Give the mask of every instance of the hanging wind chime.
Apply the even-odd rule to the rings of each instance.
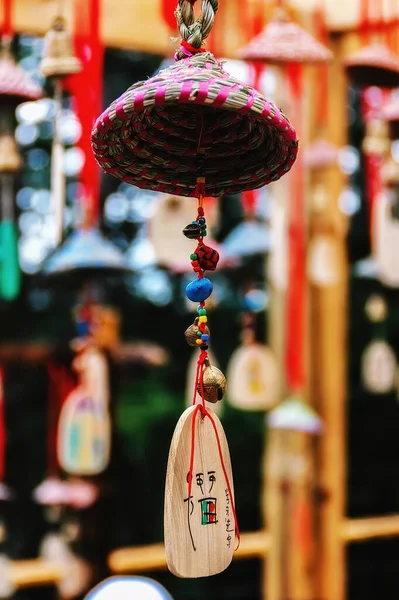
[[[57,79],[69,72],[72,76],[63,85],[71,93],[82,128],[81,147],[86,157],[80,178],[84,193],[80,199],[84,213],[83,222],[44,263],[43,271],[46,275],[65,279],[69,277],[78,279],[82,300],[75,313],[75,319],[79,341],[72,345],[76,355],[72,367],[76,375],[77,383],[64,400],[60,413],[57,438],[57,453],[59,465],[65,472],[74,477],[82,477],[98,475],[106,469],[110,458],[111,422],[109,408],[108,363],[94,336],[99,305],[98,299],[99,289],[95,279],[98,272],[103,276],[105,272],[117,273],[125,270],[125,260],[118,248],[104,238],[96,225],[98,217],[99,193],[99,172],[90,148],[90,132],[94,118],[101,104],[103,49],[99,34],[99,0],[91,0],[83,8],[75,2],[76,28],[75,40],[80,61],[72,53],[71,44],[59,15],[53,28],[48,36],[45,56],[42,63],[42,71]],[[76,496],[78,491],[93,496],[85,482],[75,481],[74,489],[69,482],[69,491]],[[56,168],[52,174],[57,180],[55,186],[58,190],[63,189],[62,175]],[[56,134],[56,145],[60,151],[59,138]],[[61,215],[63,207],[62,202],[57,209]],[[63,230],[61,218],[59,233]],[[80,76],[81,64],[85,67]]]
[[[385,159],[389,151],[389,144],[387,127],[382,118],[382,108],[388,96],[388,90],[399,86],[399,58],[382,38],[381,34],[371,33],[372,25],[370,16],[371,10],[370,0],[361,0],[361,28],[367,45],[345,58],[344,64],[348,77],[352,84],[361,88],[362,92],[362,111],[366,129],[363,145],[365,179],[369,209],[369,218],[372,244],[380,247],[384,256],[384,248],[388,248],[388,243],[384,242],[384,236],[379,236],[378,230],[390,229],[389,220],[386,215],[386,196],[383,192],[382,170]],[[385,259],[378,256],[380,252],[376,250],[376,260],[383,265],[381,272],[383,277],[396,279],[391,269],[384,267]],[[384,20],[381,7],[380,16],[382,25],[389,26]],[[390,253],[387,249],[385,254]]]
[[[12,29],[12,4],[11,0],[4,0],[4,15],[0,54],[0,190],[1,196],[0,247],[1,251],[0,266],[0,297],[6,300],[12,300],[18,295],[20,287],[20,273],[18,257],[18,246],[17,233],[14,221],[14,183],[16,174],[19,170],[22,162],[14,135],[15,108],[22,102],[36,100],[42,96],[42,91],[39,85],[21,68],[17,65],[11,53]]]
[[[64,151],[60,134],[60,120],[62,108],[62,78],[82,72],[82,65],[78,58],[74,55],[71,38],[65,27],[65,23],[62,13],[62,1],[59,5],[59,12],[45,38],[44,53],[40,66],[40,70],[44,77],[52,80],[54,88],[55,113],[51,162],[51,194],[55,224],[55,242],[57,246],[62,240],[65,197],[65,177],[63,169],[63,163]]]
[[[167,562],[170,570],[179,577],[197,577],[213,575],[222,571],[230,564],[239,535],[235,508],[231,466],[227,441],[221,424],[214,412],[205,405],[205,401],[216,403],[222,399],[226,386],[225,376],[208,361],[209,338],[206,302],[214,287],[205,272],[215,270],[219,255],[206,244],[207,226],[203,203],[204,196],[217,196],[260,187],[278,179],[290,169],[296,158],[298,144],[295,131],[283,113],[254,89],[230,76],[219,61],[202,46],[211,31],[218,6],[218,0],[202,0],[202,14],[196,20],[194,12],[195,0],[179,0],[175,14],[182,40],[175,56],[176,63],[146,81],[135,84],[109,107],[98,119],[92,133],[92,147],[97,160],[106,172],[137,186],[182,196],[190,196],[198,199],[195,217],[184,229],[184,235],[196,243],[190,258],[196,278],[186,286],[187,298],[197,304],[196,341],[199,351],[193,401],[198,389],[203,402],[187,409],[180,418],[172,440],[166,477],[164,530]]]

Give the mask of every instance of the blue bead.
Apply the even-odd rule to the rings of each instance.
[[[198,222],[196,221],[192,221],[192,224],[198,225]]]
[[[203,334],[201,337],[202,341],[206,342],[207,341],[209,340],[209,335],[207,334]]]
[[[204,217],[203,219],[202,217],[198,219],[198,223],[201,225],[205,224],[206,221]]]
[[[189,283],[186,287],[186,295],[188,299],[194,302],[201,302],[207,299],[211,295],[213,288],[212,282],[206,278],[196,279]]]

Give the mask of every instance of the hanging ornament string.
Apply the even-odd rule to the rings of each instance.
[[[3,41],[11,40],[13,34],[12,25],[12,0],[3,0],[3,27],[2,29]]]
[[[85,203],[85,213],[84,226],[89,227],[94,226],[99,220],[100,170],[95,160],[91,149],[90,138],[91,130],[96,117],[102,110],[103,68],[104,49],[100,36],[100,0],[90,0],[82,4],[77,0],[75,0],[75,50],[83,65],[82,75],[76,75],[68,79],[67,87],[72,95],[78,117],[81,123],[81,134],[79,145],[84,155],[84,164],[80,174],[80,181],[82,185]]]
[[[211,295],[213,288],[212,282],[205,275],[206,270],[215,270],[219,259],[217,251],[205,245],[204,240],[207,234],[207,228],[203,205],[204,198],[206,191],[206,178],[205,174],[206,152],[202,144],[205,126],[203,113],[197,110],[196,119],[196,137],[197,141],[196,154],[196,177],[195,196],[198,200],[197,214],[196,219],[186,227],[183,232],[186,237],[197,241],[196,249],[190,256],[192,268],[197,278],[187,285],[186,292],[188,299],[194,302],[198,302],[197,311],[197,319],[192,327],[196,337],[194,344],[200,348],[194,385],[193,404],[195,404],[198,391],[202,400],[193,412],[191,426],[191,448],[189,462],[189,470],[187,480],[189,499],[191,495],[193,475],[195,446],[195,428],[198,412],[202,419],[209,418],[212,424],[216,439],[220,461],[229,494],[234,517],[236,538],[239,544],[239,532],[231,485],[224,461],[220,439],[216,424],[211,414],[206,408],[207,390],[204,381],[205,365],[215,373],[215,368],[209,365],[208,351],[209,333],[207,326],[207,312],[205,306],[205,300]],[[218,6],[218,0],[202,0],[202,15],[195,21],[193,8],[195,1],[180,0],[175,14],[182,40],[180,47],[175,56],[176,61],[186,58],[204,50],[202,46],[204,40],[210,33]],[[212,395],[212,401],[220,400],[223,394],[221,386],[212,385],[211,393],[217,395],[215,400]]]

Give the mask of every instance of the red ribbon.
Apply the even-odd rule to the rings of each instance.
[[[176,0],[162,0],[161,9],[162,16],[165,22],[169,29],[176,31],[177,27],[176,19],[174,13],[176,6]]]
[[[289,281],[287,295],[287,313],[286,368],[287,382],[292,392],[302,391],[305,383],[305,307],[306,285],[306,239],[305,204],[302,156],[300,152],[290,174],[291,200],[289,210],[289,237],[288,241],[289,249]],[[289,70],[290,81],[294,100],[293,108],[296,113],[293,118],[299,137],[302,120],[302,71],[299,65],[290,65]]]
[[[323,126],[326,124],[328,112],[328,103],[326,100],[328,97],[328,67],[326,64],[322,64],[317,67],[317,120],[319,125]],[[321,0],[321,5],[315,9],[315,25],[317,37],[323,45],[328,45],[328,32],[325,15],[325,0]]]
[[[4,370],[0,368],[0,482],[4,481],[5,473],[5,462],[6,440],[5,412],[4,384]]]
[[[82,62],[83,68],[82,73],[69,77],[65,85],[72,95],[77,114],[81,122],[82,132],[79,145],[85,156],[85,162],[79,177],[84,189],[86,214],[85,215],[85,225],[89,227],[95,225],[99,218],[100,190],[100,169],[95,161],[90,142],[91,131],[95,121],[102,111],[103,73],[103,65],[104,49],[100,36],[100,0],[88,0],[84,3],[75,0],[75,50],[77,55]]]
[[[373,233],[372,235],[375,208],[376,202],[383,186],[381,173],[383,164],[383,156],[379,153],[364,153],[364,160],[365,183],[367,199],[369,207],[369,223],[371,240],[373,237]],[[365,123],[378,119],[383,105],[389,99],[389,92],[381,90],[381,102],[374,104],[370,101],[370,89],[368,88],[362,92],[361,99],[361,103],[362,117]]]
[[[11,16],[12,12],[12,0],[3,0],[3,36],[7,36],[11,37],[13,32],[12,29],[12,20]]]

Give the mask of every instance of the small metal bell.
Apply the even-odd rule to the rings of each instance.
[[[187,342],[189,346],[195,347],[198,346],[197,341],[201,339],[197,334],[199,330],[198,324],[199,320],[199,317],[197,317],[192,325],[189,326],[186,330],[184,334]],[[205,329],[205,333],[209,336],[210,336],[210,332],[208,327],[206,325]]]
[[[189,223],[183,230],[183,234],[189,239],[196,239],[200,237],[201,233],[201,228],[199,224],[197,223]]]
[[[13,173],[17,172],[20,168],[22,163],[20,154],[18,150],[17,144],[13,135],[8,133],[4,133],[0,135],[0,173]]]
[[[51,28],[46,34],[44,42],[44,54],[40,66],[40,70],[43,76],[47,78],[52,77],[60,77],[75,74],[81,72],[82,66],[78,58],[74,55],[71,38],[69,34],[65,29],[65,22],[63,18],[58,16],[55,20]]]
[[[209,364],[209,361],[203,373],[203,397],[205,401],[212,403],[216,403],[222,399],[226,391],[227,384],[225,375],[223,374],[221,370],[216,367]],[[200,382],[198,385],[198,392],[202,397],[202,392]]]

